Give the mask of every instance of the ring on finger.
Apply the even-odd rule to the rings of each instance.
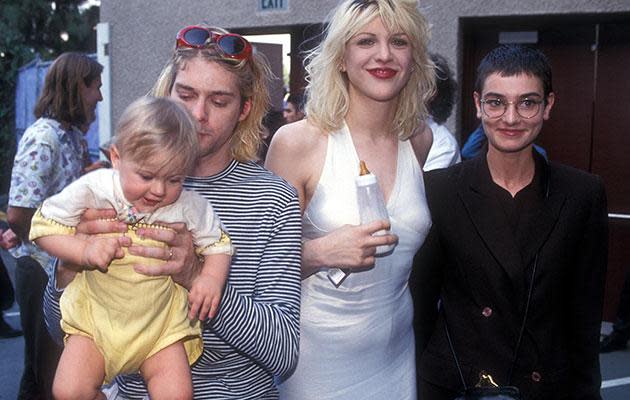
[[[173,257],[173,249],[170,247],[168,247],[168,256],[166,260],[168,261],[172,259]]]

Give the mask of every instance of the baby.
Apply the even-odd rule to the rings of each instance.
[[[111,381],[117,375],[141,371],[152,398],[192,398],[192,380],[189,366],[202,354],[200,320],[215,317],[228,274],[233,247],[208,201],[192,192],[184,191],[182,186],[186,175],[190,173],[197,156],[197,136],[194,122],[182,106],[166,98],[144,97],[132,103],[121,116],[110,152],[113,169],[103,169],[88,173],[54,196],[46,200],[33,218],[30,237],[38,246],[67,263],[84,266],[65,290],[60,303],[62,317],[61,326],[66,334],[65,347],[54,379],[53,392],[56,399],[101,398],[100,386]],[[195,280],[189,293],[167,276],[153,277],[134,272],[134,264],[160,263],[165,261],[134,256],[121,247],[116,234],[102,235],[89,239],[74,234],[82,212],[89,208],[115,208],[120,220],[128,224],[127,234],[135,244],[166,247],[164,243],[142,238],[134,233],[139,226],[168,229],[159,223],[184,222],[192,232],[197,253],[204,259],[199,279]]]

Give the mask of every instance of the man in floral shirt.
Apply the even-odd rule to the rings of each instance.
[[[56,59],[47,72],[44,87],[35,107],[36,122],[27,129],[19,143],[13,166],[9,199],[8,224],[22,242],[12,251],[17,260],[17,265],[15,274],[16,298],[20,307],[21,321],[25,341],[24,370],[20,386],[19,399],[41,398],[52,399],[51,390],[54,375],[61,350],[49,336],[43,319],[42,304],[43,292],[48,280],[49,256],[28,241],[31,219],[37,209],[46,198],[58,192],[81,175],[87,156],[87,147],[80,127],[88,126],[94,120],[96,104],[103,99],[100,91],[102,66],[83,53],[64,53]]]

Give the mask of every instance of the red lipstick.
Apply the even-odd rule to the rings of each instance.
[[[397,71],[393,69],[389,68],[376,68],[372,69],[369,69],[368,72],[373,76],[379,79],[389,79],[396,75]]]

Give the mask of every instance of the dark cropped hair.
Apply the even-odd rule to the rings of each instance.
[[[304,97],[302,93],[291,93],[287,96],[286,101],[287,103],[291,103],[295,106],[296,110],[300,112],[304,110]]]
[[[431,99],[428,104],[429,113],[437,124],[444,124],[451,114],[454,106],[455,92],[457,88],[457,84],[449,67],[447,60],[441,55],[434,53],[429,55],[436,67],[435,76],[436,74],[436,93]]]
[[[77,126],[90,122],[85,114],[84,104],[80,89],[80,82],[89,87],[101,74],[104,67],[84,53],[67,52],[62,54],[52,63],[47,72],[43,89],[37,101],[34,111],[36,119],[43,116]]]
[[[508,44],[499,46],[488,53],[481,61],[477,69],[477,77],[475,85],[475,91],[481,93],[486,80],[492,73],[498,73],[502,76],[512,76],[524,73],[539,78],[542,82],[545,99],[553,91],[552,84],[552,76],[551,67],[548,59],[540,50],[528,46],[512,44]]]

